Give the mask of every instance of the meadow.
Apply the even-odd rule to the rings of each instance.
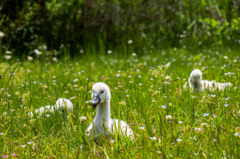
[[[138,158],[240,158],[239,139],[240,128],[239,87],[240,60],[238,56],[238,51],[229,49],[203,49],[194,51],[188,47],[167,49],[158,51],[150,48],[145,48],[135,53],[126,47],[127,51],[122,50],[118,52],[112,50],[95,52],[86,51],[78,57],[70,58],[66,50],[59,58],[52,55],[40,55],[28,60],[19,61],[13,58],[8,60],[1,58],[0,69],[0,97],[1,101],[0,112],[0,157],[6,158]],[[96,112],[90,104],[92,85],[96,82],[104,82],[111,88],[111,117],[121,119],[127,122],[134,131],[135,137],[133,141],[128,138],[120,137],[116,135],[111,137],[101,137],[97,143],[89,139],[85,134],[86,129],[95,116]],[[195,67],[203,71],[203,79],[214,80],[221,82],[231,82],[233,87],[224,91],[217,91],[200,93],[182,89],[183,85],[188,79],[191,72]],[[69,116],[69,120],[58,113],[46,113],[40,116],[29,117],[27,113],[44,105],[53,105],[60,96],[71,100],[74,106],[74,110]],[[79,117],[84,116],[88,119],[81,122]],[[167,69],[166,64],[171,64]]]

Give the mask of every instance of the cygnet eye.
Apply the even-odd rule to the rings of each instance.
[[[103,89],[100,93],[100,94],[104,93]]]

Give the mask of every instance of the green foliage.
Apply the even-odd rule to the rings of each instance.
[[[111,50],[117,46],[121,46],[129,40],[134,40],[132,47],[135,51],[145,44],[152,48],[165,49],[170,47],[189,46],[197,46],[199,47],[218,46],[222,47],[230,45],[239,45],[239,23],[240,5],[238,0],[225,0],[221,1],[215,0],[205,0],[188,2],[188,0],[165,0],[161,1],[157,0],[140,0],[136,1],[122,0],[103,0],[99,1],[89,0],[71,0],[67,1],[63,0],[22,0],[20,1],[3,1],[0,15],[4,18],[3,25],[0,25],[0,30],[4,32],[6,36],[4,37],[2,46],[5,51],[8,47],[14,53],[20,55],[33,55],[33,50],[42,45],[46,45],[49,51],[55,50],[59,52],[59,48],[62,44],[69,49],[71,54],[78,54],[80,50],[85,50],[94,45],[96,50],[100,49]],[[105,45],[104,49],[102,44]]]

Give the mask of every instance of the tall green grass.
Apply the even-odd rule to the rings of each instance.
[[[239,118],[239,59],[237,51],[221,50],[202,50],[195,53],[187,49],[173,49],[158,51],[146,49],[142,56],[132,54],[126,46],[125,53],[114,51],[109,55],[104,48],[98,55],[91,50],[86,50],[84,55],[70,59],[67,52],[56,62],[45,56],[29,61],[17,62],[13,60],[0,63],[1,76],[0,83],[0,97],[1,101],[0,112],[0,156],[5,157],[17,154],[17,158],[88,158],[171,158],[221,158],[239,158],[239,137],[237,133],[240,133]],[[122,138],[117,136],[107,137],[101,137],[97,143],[90,140],[85,134],[86,129],[95,116],[96,112],[86,101],[91,100],[91,88],[94,83],[99,81],[104,82],[111,88],[111,117],[123,119],[130,125],[135,134],[135,138],[132,142],[127,138]],[[230,82],[234,85],[231,90],[199,93],[192,93],[188,90],[183,90],[182,87],[187,80],[190,73],[195,68],[203,69],[203,79],[214,80],[221,82]],[[71,121],[63,117],[60,113],[52,114],[48,117],[44,115],[32,118],[28,117],[28,112],[45,105],[54,104],[59,97],[70,98],[74,106],[74,110],[71,114]],[[81,124],[79,119],[80,116],[86,116],[87,120]],[[168,69],[163,66],[169,62],[172,62]],[[167,81],[165,76],[171,76],[171,81]],[[171,115],[172,119],[167,120],[166,115]]]

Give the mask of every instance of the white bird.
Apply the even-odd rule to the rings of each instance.
[[[226,87],[230,87],[233,85],[230,83],[218,83],[214,80],[210,81],[206,80],[202,80],[202,72],[198,69],[194,69],[191,73],[189,79],[188,78],[188,82],[185,83],[183,87],[185,89],[187,89],[187,83],[189,83],[189,86],[191,91],[198,90],[199,92],[203,92],[205,89],[209,89],[211,91],[218,90],[216,89],[220,90],[224,90]]]
[[[94,139],[97,140],[99,135],[107,135],[116,133],[117,130],[118,132],[120,136],[124,135],[125,136],[130,137],[131,141],[134,136],[134,134],[132,130],[129,125],[122,120],[118,121],[117,119],[111,119],[110,116],[110,97],[111,99],[110,91],[109,87],[104,83],[100,82],[98,82],[93,85],[92,90],[92,101],[91,105],[94,110],[97,106],[97,113],[93,121],[89,126],[86,131],[86,135],[90,136],[94,134]],[[120,123],[120,127],[119,125],[120,130],[118,131],[118,122]]]
[[[70,114],[71,111],[73,111],[73,105],[71,101],[65,98],[60,98],[55,102],[57,103],[53,106],[49,106],[51,105],[44,106],[40,108],[35,110],[35,113],[39,115],[44,114],[42,113],[51,112],[58,111],[62,112],[66,117],[68,114],[68,110]],[[29,112],[29,115],[32,119],[33,115],[33,112]]]

